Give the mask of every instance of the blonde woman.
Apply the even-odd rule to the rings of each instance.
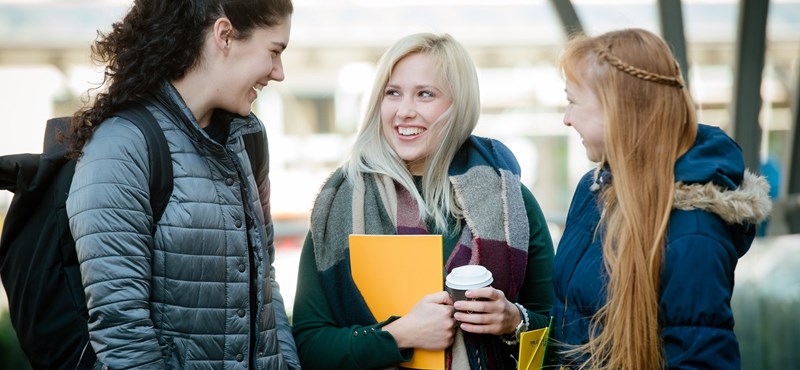
[[[592,37],[579,36],[569,41],[560,63],[565,76],[568,102],[563,122],[581,134],[588,158],[599,166],[581,179],[570,206],[566,226],[554,263],[554,334],[562,366],[592,369],[738,369],[740,365],[738,343],[733,331],[734,322],[730,303],[737,260],[750,248],[756,226],[768,214],[770,206],[766,181],[745,171],[740,147],[718,128],[697,123],[691,98],[670,49],[661,38],[643,29],[626,29]]]
[[[311,230],[303,245],[294,311],[293,327],[303,369],[373,369],[394,367],[413,358],[415,348],[445,351],[447,369],[517,369],[510,355],[518,351],[516,334],[524,327],[538,328],[547,325],[552,298],[552,242],[541,211],[531,192],[519,182],[519,168],[513,154],[498,141],[471,135],[478,121],[480,105],[476,70],[464,47],[448,35],[424,34],[407,35],[390,48],[380,61],[368,109],[349,160],[327,180],[317,198],[311,216]],[[466,264],[482,264],[494,274],[493,286],[468,291],[466,296],[483,300],[454,302],[444,290],[425,296],[403,317],[373,317],[354,284],[349,267],[348,234],[443,234],[444,272]],[[373,261],[377,264],[391,264],[395,261]],[[414,274],[414,266],[408,266],[408,275]]]

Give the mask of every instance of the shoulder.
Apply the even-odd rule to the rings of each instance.
[[[592,189],[595,182],[595,169],[591,169],[584,174],[577,182],[569,212],[572,213],[574,209],[579,209],[584,207],[589,204],[596,208],[597,196],[597,191]]]
[[[704,274],[714,274],[710,271],[717,271],[721,278],[728,274],[733,272],[738,260],[749,248],[748,235],[735,227],[728,225],[716,215],[709,212],[698,210],[687,211],[673,210],[668,227],[666,238],[666,247],[664,257],[664,274],[671,276],[685,274],[694,274],[700,272]]]
[[[352,196],[351,187],[349,187],[345,169],[343,167],[339,167],[328,175],[323,182],[320,187],[315,198],[311,216],[313,223],[318,216],[325,217],[323,214],[327,214],[329,208],[333,205],[334,199],[338,197],[344,199]],[[348,193],[343,195],[339,192],[344,188],[347,189],[342,193]]]
[[[347,179],[347,170],[343,167],[338,167],[327,175],[321,185],[320,191],[324,191],[328,189],[338,189]]]
[[[540,205],[533,194],[530,189],[523,184],[520,185],[522,196],[528,219],[528,222],[531,240],[539,240],[533,245],[543,245],[548,247],[548,250],[552,252],[552,236],[551,236],[548,222],[542,210]]]
[[[587,230],[592,234],[600,220],[600,213],[599,198],[597,193],[591,189],[594,182],[594,168],[584,174],[578,182],[571,201],[566,218],[565,227],[572,227],[580,225],[579,228]]]
[[[473,146],[480,147],[490,148],[496,152],[505,154],[513,156],[513,154],[509,148],[504,143],[497,139],[493,138],[479,136],[475,135],[471,135],[468,140]]]
[[[92,158],[105,158],[128,159],[138,162],[145,163],[147,160],[147,145],[143,133],[131,122],[126,119],[114,116],[106,119],[96,128],[90,140],[86,143],[81,160],[82,161]]]
[[[541,208],[537,200],[532,192],[528,187],[521,183],[520,184],[520,188],[522,196],[523,201],[528,214],[530,216],[533,214],[542,214]]]
[[[99,137],[113,137],[127,139],[131,139],[143,142],[144,137],[140,130],[132,122],[125,118],[114,116],[105,119],[94,131],[92,138]]]
[[[493,166],[497,168],[510,170],[514,174],[520,174],[520,167],[516,157],[509,147],[497,139],[472,135],[467,140],[464,146],[478,153],[481,158]]]

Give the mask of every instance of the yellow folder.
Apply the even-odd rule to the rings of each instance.
[[[351,234],[349,238],[351,265],[351,272],[355,283],[376,320],[383,321],[392,316],[401,316],[407,313],[423,296],[443,290],[443,268],[442,235],[373,235]],[[417,369],[444,369],[444,351],[430,351],[415,349],[413,359],[400,365],[405,367]]]
[[[548,327],[524,332],[520,334],[519,355],[518,370],[538,370],[542,369],[546,350],[548,344],[550,331],[552,326],[552,316]]]

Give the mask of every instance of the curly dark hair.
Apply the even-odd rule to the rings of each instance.
[[[95,128],[127,102],[142,98],[159,85],[161,81],[178,79],[199,62],[204,40],[216,20],[222,17],[228,17],[235,31],[232,36],[242,40],[250,37],[256,28],[277,26],[294,11],[291,0],[136,0],[122,21],[114,23],[111,31],[105,34],[98,31],[98,37],[92,48],[92,61],[106,65],[103,82],[96,89],[107,87],[105,91],[97,94],[93,102],[76,112],[72,118],[71,130],[63,139],[69,143],[70,157],[75,158],[80,156],[83,146],[91,137]]]

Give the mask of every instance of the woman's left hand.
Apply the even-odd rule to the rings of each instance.
[[[499,335],[513,333],[521,319],[519,310],[512,302],[508,301],[502,291],[491,287],[486,287],[466,291],[467,300],[456,301],[453,305],[456,311],[453,318],[460,323],[460,328],[467,332],[482,334],[490,334]]]

